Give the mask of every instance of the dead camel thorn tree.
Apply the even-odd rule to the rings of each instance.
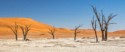
[[[23,40],[25,41],[29,40],[27,38],[28,33],[31,29],[31,27],[30,29],[31,25],[26,25],[24,26],[20,26],[21,29],[23,34]]]
[[[116,16],[118,15],[113,15],[111,14],[109,15],[107,20],[105,19],[104,18],[105,30],[105,39],[103,40],[107,41],[108,37],[108,28],[110,24],[117,24],[115,23],[110,23],[111,20]]]
[[[94,19],[94,16],[93,19],[91,21],[92,27],[94,31],[96,39],[96,42],[100,42],[98,40],[97,29],[97,20]]]
[[[92,6],[93,10],[94,13],[96,17],[101,31],[102,35],[102,40],[103,42],[105,37],[104,36],[104,16],[102,16],[104,15],[100,16],[100,12],[99,14],[94,6]]]
[[[19,27],[15,22],[15,25],[8,25],[7,27],[14,33],[16,41],[17,39],[18,41],[18,27]]]
[[[55,39],[55,35],[56,29],[54,26],[51,28],[49,28],[49,32],[47,33],[51,34],[53,39]]]
[[[77,30],[83,25],[78,25],[80,26],[76,26],[74,30],[74,40],[76,40],[77,34],[81,32]]]
[[[96,9],[96,7],[92,6],[92,8],[97,20],[102,34],[102,41],[107,41],[108,31],[109,24],[114,24],[109,22],[117,15],[113,15],[111,13],[108,17],[108,19],[106,19],[106,18],[102,11],[101,10],[101,15]]]

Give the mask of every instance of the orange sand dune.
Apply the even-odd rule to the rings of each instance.
[[[48,37],[52,35],[48,35],[49,28],[52,28],[52,26],[45,24],[35,21],[30,18],[20,18],[14,17],[16,18],[0,18],[0,37],[3,38],[7,38],[5,37],[10,38],[11,38],[11,35],[13,37],[14,36],[11,30],[7,27],[5,26],[9,26],[7,25],[12,26],[16,23],[21,26],[24,25],[31,25],[31,31],[29,32],[29,36],[34,37],[41,37],[41,34],[43,38],[44,37]],[[64,28],[56,28],[57,33],[56,31],[56,33],[61,34],[58,32],[64,33],[66,33],[69,32],[67,33],[71,32],[73,32],[69,30]],[[21,36],[21,30],[19,30],[19,36]],[[44,35],[45,35],[46,36],[44,36]]]
[[[48,32],[50,27],[51,29],[52,27],[52,26],[42,23],[36,21],[30,18],[16,18],[18,17],[12,18],[14,17],[10,18],[11,17],[7,18],[4,18],[6,17],[2,18],[1,16],[0,21],[0,38],[14,38],[14,35],[11,30],[7,27],[5,26],[11,25],[11,26],[15,24],[16,23],[21,26],[24,25],[31,25],[31,30],[28,35],[28,37],[33,38],[50,38],[51,36]],[[73,37],[74,35],[73,34],[73,30],[68,29],[64,28],[56,28],[56,36],[55,34],[56,38],[60,38],[60,37],[64,38],[69,37]],[[78,37],[89,37],[94,36],[94,34],[93,30],[89,29],[82,29],[78,30],[81,32],[78,34]],[[125,29],[124,31],[120,31],[112,32],[108,33],[111,34],[108,36],[113,36],[111,35],[116,36],[125,36],[124,33],[125,35]],[[19,30],[18,34],[19,32],[19,37],[22,37],[22,34],[20,28]],[[102,36],[100,35],[101,33],[99,30],[98,32],[99,36]]]

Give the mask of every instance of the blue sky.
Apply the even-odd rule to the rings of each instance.
[[[124,6],[125,0],[0,0],[0,17],[28,17],[33,18],[33,19],[46,24],[52,25],[58,27],[70,28],[71,29],[80,24],[84,25],[83,26],[82,28],[89,29],[87,28],[91,28],[91,24],[90,22],[94,14],[93,13],[92,9],[90,5],[92,5],[96,6],[98,10],[103,10],[103,11],[106,16],[111,13],[118,14],[117,17],[112,20],[112,22],[116,22],[118,24],[111,25],[109,29],[110,31],[114,31],[118,30],[125,29],[125,4]]]

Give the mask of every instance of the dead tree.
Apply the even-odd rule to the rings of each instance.
[[[99,13],[98,12],[94,6],[92,6],[93,10],[94,13],[96,17],[101,31],[102,37],[102,41],[104,41],[105,37],[105,36],[104,29],[105,31],[104,24],[104,19],[105,17],[102,12],[101,14]]]
[[[108,35],[108,28],[110,24],[116,24],[114,23],[110,23],[111,20],[116,16],[118,15],[113,15],[111,14],[107,17],[109,18],[104,20],[105,26],[105,39],[103,40],[107,41]]]
[[[77,34],[81,32],[77,30],[82,26],[80,25],[78,26],[76,26],[74,30],[74,40],[76,40]]]
[[[92,27],[94,31],[96,39],[96,42],[100,42],[98,40],[97,29],[97,20],[94,19],[94,16],[93,19],[91,21]]]
[[[113,24],[109,22],[112,20],[110,19],[112,19],[117,15],[112,15],[111,13],[108,17],[108,19],[106,19],[106,18],[102,11],[101,10],[101,14],[98,12],[94,6],[93,7],[92,5],[93,11],[97,19],[98,23],[99,24],[102,35],[102,41],[106,41],[107,40],[108,32],[108,28],[109,24]]]
[[[27,39],[28,32],[32,29],[31,28],[30,29],[31,25],[26,25],[24,26],[20,26],[20,27],[22,31],[23,36],[23,40],[26,41]]]
[[[51,34],[53,39],[55,39],[55,35],[56,29],[53,25],[53,28],[50,29],[49,27],[49,32],[47,33]]]
[[[15,22],[15,25],[8,25],[7,27],[14,33],[16,41],[18,40],[18,27],[19,27]]]

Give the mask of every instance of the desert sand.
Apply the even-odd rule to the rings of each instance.
[[[108,41],[101,41],[101,35],[100,31],[97,32],[99,37],[99,43],[97,43],[95,42],[95,38],[94,31],[91,29],[82,29],[78,30],[81,32],[77,35],[77,39],[75,42],[73,39],[73,35],[74,37],[73,32],[75,31],[70,29],[64,28],[56,28],[56,33],[55,35],[56,39],[52,39],[52,36],[49,34],[48,33],[49,28],[53,28],[51,27],[53,26],[42,23],[36,21],[30,18],[20,18],[14,17],[16,18],[0,18],[0,52],[125,52],[125,30],[119,30],[114,32],[110,32],[108,33],[109,35]],[[15,22],[19,25],[21,26],[26,25],[32,25],[31,27],[31,31],[29,32],[27,38],[31,41],[23,41],[22,38],[22,33],[20,29],[19,29],[18,33],[19,39],[17,42],[15,39],[15,37],[11,30],[7,27],[5,26],[11,25],[13,26]]]
[[[21,26],[26,25],[31,25],[31,30],[29,32],[28,37],[31,38],[51,38],[51,36],[48,32],[50,27],[51,28],[53,27],[50,25],[45,24],[40,22],[38,22],[30,18],[26,18],[22,17],[18,18],[20,17],[14,17],[4,18],[0,17],[0,38],[8,39],[9,38],[15,38],[13,32],[7,27],[5,26],[12,26],[16,23]],[[56,28],[56,36],[55,34],[56,38],[70,38],[74,36],[73,33],[75,31],[67,28]],[[81,32],[78,34],[78,37],[82,38],[83,37],[94,37],[95,35],[94,36],[94,31],[91,29],[82,29],[78,30]],[[124,37],[125,36],[124,33],[125,35],[125,30],[120,30],[113,32],[109,32],[109,36],[114,37],[119,37],[117,36],[121,37]],[[19,29],[18,33],[19,35],[17,36],[22,37],[22,33],[20,29]],[[99,30],[98,32],[98,36],[102,36],[99,34],[101,34]]]

